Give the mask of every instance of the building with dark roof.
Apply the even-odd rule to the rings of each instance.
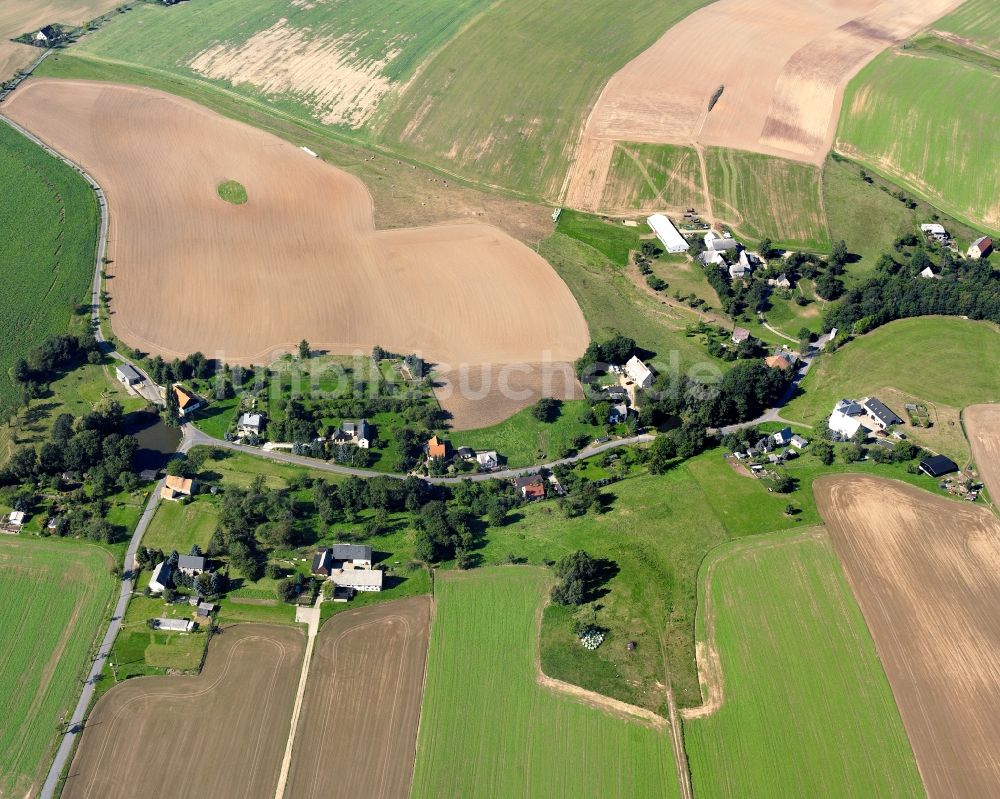
[[[330,549],[332,557],[335,561],[366,561],[370,563],[372,559],[372,547],[367,545],[345,544],[334,544]]]
[[[903,420],[880,401],[873,397],[861,399],[860,404],[865,410],[867,414],[875,423],[882,430],[894,425],[902,424]]]
[[[957,464],[947,457],[942,455],[935,455],[926,458],[920,462],[919,469],[926,474],[934,478],[940,477],[944,475],[956,472],[960,469]]]

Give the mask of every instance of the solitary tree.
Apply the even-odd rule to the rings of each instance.
[[[298,352],[300,359],[304,360],[309,358],[310,354],[310,345],[307,340],[303,339],[298,346]]]

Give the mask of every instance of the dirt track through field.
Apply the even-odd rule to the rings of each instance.
[[[996,509],[1000,510],[1000,404],[985,404],[967,407],[963,416],[966,431],[980,476],[986,486],[990,498]]]
[[[823,478],[814,484],[818,507],[869,627],[894,694],[930,799],[980,798],[995,795],[1000,781],[1000,521],[988,510],[938,496],[906,484],[867,476],[843,475]]]
[[[298,730],[296,747],[286,795],[304,799],[369,797],[373,799],[407,799],[412,778],[429,634],[431,602],[425,595],[343,612],[327,621],[319,635]]]
[[[478,222],[376,232],[370,194],[359,180],[306,154],[290,143],[176,97],[146,89],[76,81],[35,80],[27,83],[2,105],[5,113],[94,174],[107,193],[111,216],[109,282],[113,330],[125,343],[169,359],[196,351],[234,363],[268,363],[279,350],[291,351],[301,338],[336,353],[367,352],[376,344],[401,353],[418,352],[445,370],[470,365],[573,361],[590,341],[585,319],[566,284],[536,252],[497,229]],[[243,183],[250,198],[245,205],[230,205],[217,197],[217,184],[230,179]]]
[[[718,0],[689,15],[610,79],[590,115],[571,170],[564,204],[574,208],[598,209],[610,167],[612,141],[715,145],[765,153],[821,165],[832,143],[845,85],[864,64],[892,43],[901,41],[959,4],[954,0],[778,0]],[[721,86],[721,95],[709,112],[710,100]]]
[[[100,699],[91,712],[62,794],[65,798],[128,799],[138,796],[180,796],[243,799],[273,799],[281,758],[285,745],[305,639],[298,628],[263,625],[240,625],[227,628],[211,642],[204,670],[198,677],[139,677],[116,686]]]

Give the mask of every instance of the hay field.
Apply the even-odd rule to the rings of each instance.
[[[702,565],[697,643],[700,662],[710,660],[719,670],[704,668],[712,687],[705,706],[684,712],[686,747],[697,797],[736,799],[744,797],[921,797],[920,776],[895,703],[869,633],[823,528],[800,533],[757,536],[715,550]]]
[[[808,0],[791,4],[774,0],[719,0],[694,13],[669,29],[656,43],[616,73],[606,85],[589,118],[572,169],[565,202],[572,207],[593,208],[602,196],[614,141],[712,145],[760,152],[821,165],[833,138],[843,88],[860,67],[891,43],[905,38],[955,6],[955,0],[895,0],[877,4],[864,0]],[[711,100],[721,85],[725,89],[710,110]]]
[[[58,541],[27,540],[0,534],[0,719],[0,797],[35,795],[44,780],[57,743],[57,724],[72,712],[80,692],[80,680],[117,582],[108,575],[112,560],[107,552],[95,546]]]
[[[989,510],[934,495],[915,487],[874,477],[844,476],[825,477],[814,484],[818,506],[872,634],[898,704],[929,799],[992,796],[1000,782],[1000,669],[1000,522]]]
[[[431,601],[426,595],[339,613],[327,622],[319,634],[304,698],[286,795],[311,799],[368,796],[384,799],[407,799],[410,789],[429,634]]]
[[[273,799],[285,747],[305,644],[303,632],[292,627],[247,624],[228,627],[210,643],[204,670],[198,677],[148,677],[131,679],[114,687],[100,699],[91,712],[63,790],[63,797],[97,797],[109,799],[161,793],[165,780],[172,796],[211,796],[220,799]]]
[[[358,179],[307,156],[291,144],[172,96],[133,87],[42,80],[28,83],[4,104],[4,111],[86,167],[107,190],[112,220],[110,239],[112,325],[116,334],[132,346],[170,358],[197,350],[233,363],[270,362],[280,350],[293,351],[300,338],[336,353],[368,352],[375,343],[397,352],[418,352],[445,371],[463,365],[572,361],[582,353],[589,339],[585,320],[567,286],[539,255],[495,228],[473,223],[376,232],[370,196]],[[249,201],[236,207],[219,199],[215,186],[230,178],[245,185]]]
[[[961,43],[971,47],[985,49],[996,55],[1000,55],[1000,17],[995,0],[967,0],[952,13],[934,23],[933,28],[935,33],[950,34],[951,37],[959,37]]]
[[[51,23],[60,23],[70,25],[80,25],[122,4],[122,0],[6,0],[0,6],[0,83],[12,77],[17,70],[25,68],[38,58],[42,51],[35,47],[9,41],[13,38],[36,30]]]
[[[89,288],[93,273],[97,239],[98,213],[95,195],[83,179],[68,167],[49,155],[5,123],[0,123],[0,237],[0,272],[6,289],[0,298],[0,418],[7,419],[18,391],[7,371],[48,335],[65,333],[70,328],[76,304],[89,299]],[[78,328],[84,327],[83,319],[78,319]]]
[[[776,246],[799,247],[812,250],[827,250],[831,247],[820,184],[821,170],[814,166],[755,153],[714,147],[705,149],[705,164],[714,217],[729,222],[737,233],[754,242],[766,236],[772,239]]]
[[[972,452],[981,478],[984,482],[995,507],[1000,507],[1000,404],[984,404],[966,408],[963,417]]]
[[[995,189],[1000,181],[1000,138],[996,134],[996,108],[1000,101],[1000,75],[989,69],[935,52],[890,51],[877,58],[853,80],[846,93],[837,136],[836,149],[913,190],[948,213],[997,233],[1000,229],[1000,200]]]
[[[439,575],[435,588],[436,606],[418,740],[412,799],[467,796],[516,797],[675,797],[680,794],[668,732],[600,710],[538,684],[539,611],[548,586],[545,571],[524,567],[502,567]]]
[[[79,45],[83,54],[151,67],[184,76],[196,76],[255,100],[259,100],[300,117],[349,130],[362,127],[387,97],[407,84],[423,62],[488,5],[487,0],[423,0],[419,3],[390,0],[386,2],[328,2],[324,0],[203,0],[167,8],[153,4],[140,5]]]

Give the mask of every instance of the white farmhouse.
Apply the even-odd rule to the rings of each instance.
[[[688,251],[689,247],[688,243],[666,216],[662,214],[654,214],[647,218],[647,222],[668,253],[682,253]]]
[[[633,355],[625,365],[625,375],[640,388],[647,389],[652,385],[653,379],[653,371],[637,357]]]

